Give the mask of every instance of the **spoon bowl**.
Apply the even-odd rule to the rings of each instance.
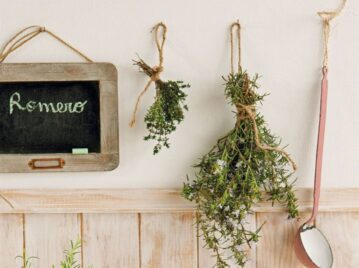
[[[295,237],[294,246],[295,253],[302,264],[309,268],[331,268],[333,264],[333,255],[332,250],[329,243],[327,239],[319,229],[312,225],[303,224],[299,229]]]

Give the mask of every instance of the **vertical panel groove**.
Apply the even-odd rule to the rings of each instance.
[[[23,213],[22,216],[22,225],[23,229],[22,229],[23,245],[23,250],[22,254],[23,258],[23,267],[26,267],[26,233],[25,226],[26,228],[25,223],[26,225],[25,220],[25,213]]]
[[[138,213],[138,238],[139,244],[138,242],[139,248],[138,247],[139,253],[139,263],[138,261],[139,268],[143,267],[142,266],[142,261],[141,244],[141,227],[142,229],[141,222],[141,213]]]
[[[200,241],[199,232],[199,228],[197,222],[198,224],[198,211],[196,211],[194,215],[195,215],[194,222],[195,220],[194,224],[196,232],[196,245],[197,261],[197,268],[200,268],[200,260],[199,262],[200,256]]]
[[[84,248],[83,243],[84,245],[83,236],[83,213],[79,213],[78,216],[79,216],[80,226],[80,233],[81,249],[81,258],[80,256],[81,262],[81,268],[85,267],[84,266],[83,262],[84,258]]]
[[[255,254],[254,267],[257,268],[258,266],[258,243],[255,243]],[[258,228],[258,213],[255,213],[254,220],[254,224],[253,222],[254,226],[256,232]]]

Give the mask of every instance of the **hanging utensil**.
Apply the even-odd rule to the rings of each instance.
[[[322,232],[315,226],[315,221],[318,211],[320,193],[323,152],[325,127],[327,104],[328,83],[327,76],[327,68],[323,66],[323,76],[321,90],[321,96],[320,115],[318,137],[316,159],[315,177],[312,214],[309,220],[304,223],[299,229],[296,235],[294,247],[298,258],[305,265],[310,268],[328,268],[332,267],[333,261],[333,254],[329,243]]]
[[[324,50],[324,58],[322,71],[323,75],[321,85],[321,91],[320,112],[317,144],[316,157],[315,174],[313,200],[313,208],[311,217],[299,229],[295,238],[294,248],[298,258],[306,267],[313,268],[331,268],[333,264],[333,254],[329,242],[321,231],[316,227],[315,222],[318,212],[320,194],[322,167],[325,129],[327,105],[328,83],[327,75],[328,71],[328,44],[330,28],[330,21],[340,14],[347,0],[343,0],[341,5],[335,12],[318,12],[319,16],[322,18],[325,43]]]

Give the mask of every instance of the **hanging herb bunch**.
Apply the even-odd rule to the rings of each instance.
[[[151,78],[144,89],[138,97],[130,126],[133,127],[135,124],[135,117],[138,109],[138,105],[141,97],[148,89],[153,82],[155,83],[156,93],[154,102],[147,111],[144,119],[146,127],[149,132],[144,138],[144,140],[154,140],[156,144],[153,149],[153,154],[157,154],[163,147],[170,148],[169,136],[184,119],[184,111],[189,109],[185,102],[187,95],[183,90],[191,86],[181,81],[162,81],[160,78],[160,74],[163,70],[163,49],[166,38],[167,28],[163,23],[159,23],[154,28],[156,39],[156,43],[159,54],[159,66],[151,67],[141,59],[134,61],[134,64],[139,67],[141,71]],[[162,43],[158,39],[158,33],[160,28],[163,28]]]
[[[298,216],[296,200],[293,190],[293,183],[289,181],[293,171],[289,171],[289,168],[296,170],[296,165],[287,153],[278,147],[280,143],[277,137],[270,132],[262,115],[255,110],[256,106],[262,102],[266,95],[258,93],[258,75],[250,78],[246,71],[242,71],[239,60],[237,73],[233,73],[233,30],[236,26],[239,40],[240,23],[234,23],[231,28],[232,60],[232,73],[225,79],[225,95],[231,104],[236,107],[236,122],[234,128],[227,134],[218,140],[214,147],[205,155],[201,159],[195,166],[198,170],[194,181],[185,183],[183,189],[183,194],[185,198],[196,203],[197,209],[197,224],[206,246],[214,252],[216,257],[216,268],[230,267],[227,259],[231,259],[242,268],[248,260],[248,247],[259,240],[261,227],[256,230],[249,228],[247,224],[247,217],[252,213],[252,206],[262,200],[269,200],[287,205],[290,219]]]

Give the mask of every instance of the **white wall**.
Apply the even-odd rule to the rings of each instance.
[[[119,71],[120,150],[121,154],[120,167],[113,172],[85,173],[8,174],[0,174],[0,188],[49,187],[180,187],[187,174],[193,177],[191,165],[212,146],[215,141],[233,126],[234,120],[231,110],[223,96],[223,83],[221,76],[229,73],[229,46],[228,25],[238,18],[243,26],[243,65],[251,73],[257,72],[263,76],[260,82],[263,92],[270,92],[262,110],[272,130],[283,138],[284,144],[290,144],[288,149],[299,165],[297,186],[311,186],[313,178],[319,103],[322,50],[321,20],[315,13],[323,9],[336,7],[340,0],[298,0],[294,1],[276,0],[180,0],[176,1],[154,0],[64,0],[60,1],[38,0],[0,0],[1,7],[0,26],[0,43],[5,42],[10,36],[23,27],[35,24],[44,25],[97,61],[107,61],[115,64]],[[330,48],[330,89],[323,180],[324,186],[359,186],[359,105],[359,47],[359,1],[349,0],[343,13],[333,24]],[[153,37],[149,32],[152,26],[162,20],[169,26],[168,41],[165,48],[165,71],[162,78],[181,79],[192,84],[188,99],[190,109],[183,123],[171,138],[172,145],[170,150],[164,150],[157,156],[152,156],[152,144],[142,140],[145,130],[142,119],[147,108],[153,101],[153,90],[147,93],[141,104],[138,127],[129,129],[128,124],[137,94],[142,90],[148,78],[138,72],[131,62],[138,52],[149,64],[156,64],[157,58]],[[76,61],[81,59],[47,36],[40,36],[10,56],[7,62],[37,62]]]

